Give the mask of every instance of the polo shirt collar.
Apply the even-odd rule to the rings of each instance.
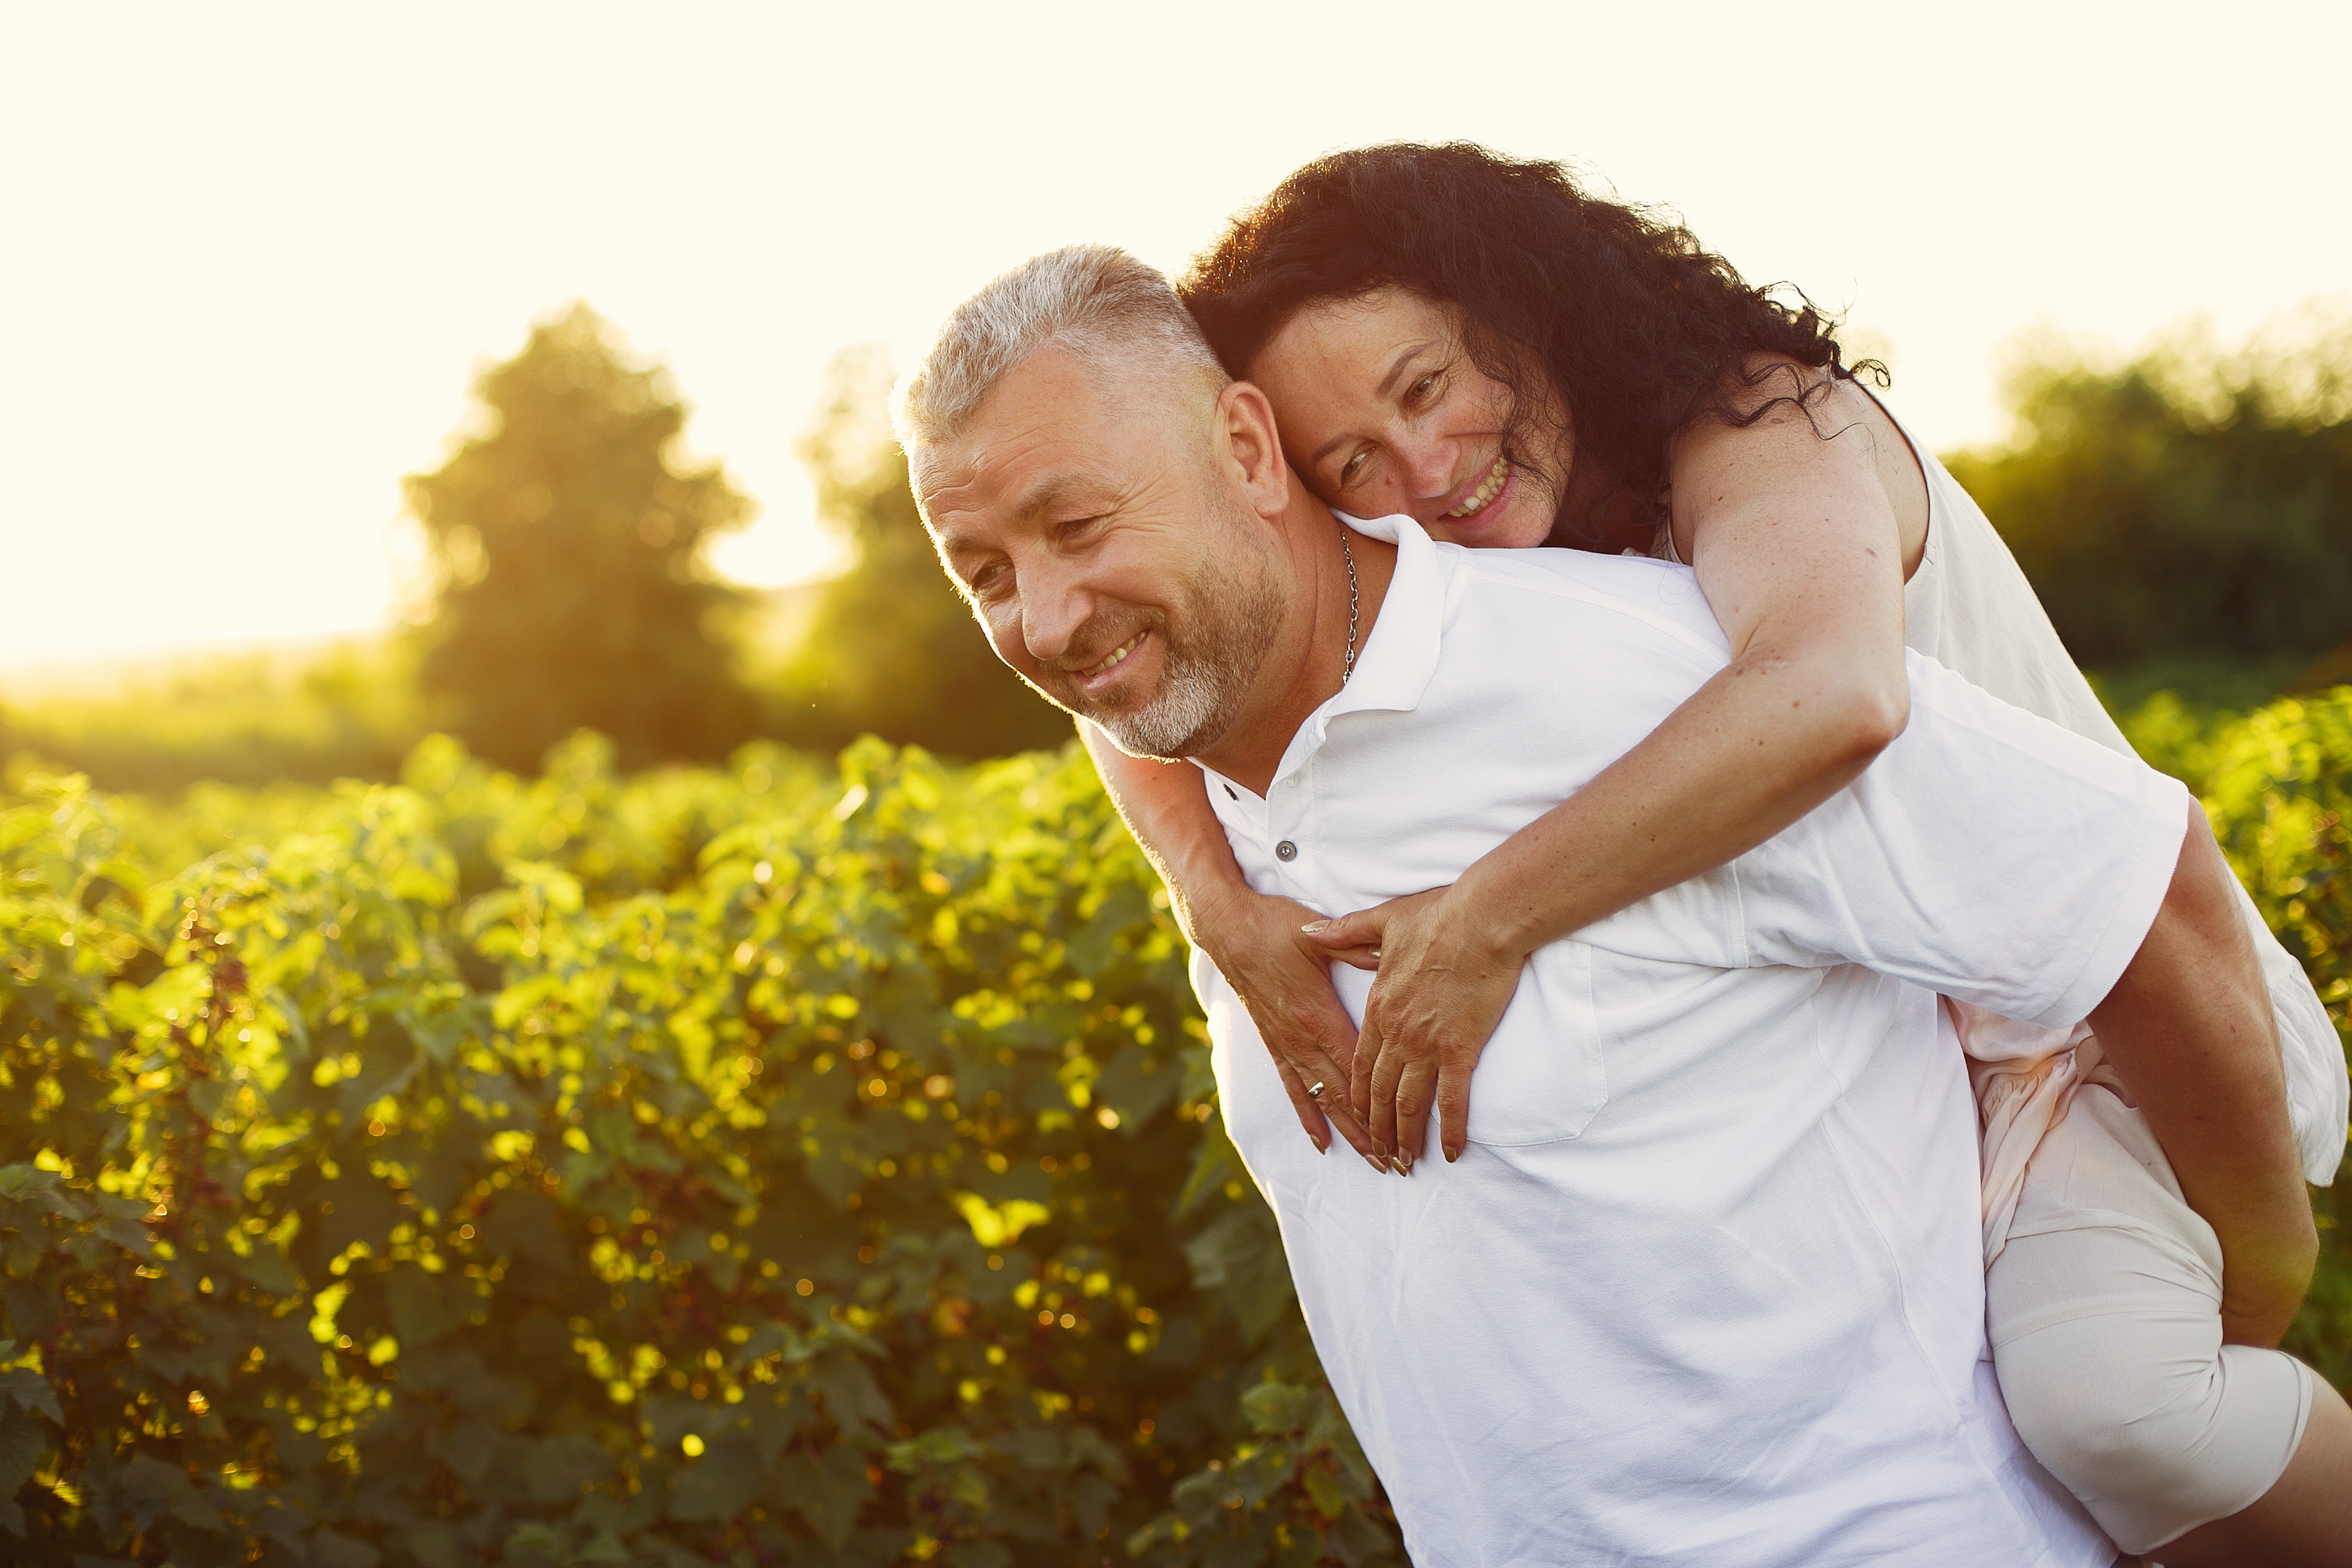
[[[1318,731],[1331,719],[1349,711],[1385,710],[1413,710],[1438,670],[1446,575],[1436,545],[1410,516],[1402,513],[1367,521],[1335,512],[1340,523],[1359,533],[1394,543],[1398,551],[1395,570],[1373,626],[1359,651],[1349,680],[1317,713],[1314,722]]]
[[[1414,710],[1437,671],[1447,575],[1435,542],[1406,514],[1365,521],[1334,512],[1343,527],[1397,545],[1395,571],[1370,633],[1363,639],[1348,682],[1303,722],[1288,744],[1273,777],[1274,787],[1297,772],[1322,744],[1330,721],[1341,715],[1360,711]],[[1204,773],[1226,785],[1235,801],[1259,798],[1194,759]]]

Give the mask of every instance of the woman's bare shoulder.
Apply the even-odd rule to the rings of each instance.
[[[1757,353],[1727,369],[1711,397],[1676,440],[1673,457],[1674,530],[1677,550],[1696,549],[1708,512],[1759,493],[1791,496],[1818,489],[1833,494],[1861,480],[1881,494],[1896,527],[1906,578],[1923,555],[1929,521],[1926,476],[1907,438],[1875,398],[1855,380],[1782,355]]]

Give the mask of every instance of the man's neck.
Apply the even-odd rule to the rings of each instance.
[[[1291,503],[1276,525],[1282,530],[1283,567],[1293,578],[1287,615],[1232,726],[1195,760],[1261,795],[1268,789],[1294,735],[1307,718],[1342,688],[1352,655],[1360,658],[1370,637],[1395,568],[1396,546],[1346,531],[1328,509],[1294,480]]]

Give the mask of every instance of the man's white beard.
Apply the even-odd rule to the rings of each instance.
[[[1163,619],[1157,631],[1165,642],[1163,671],[1158,693],[1148,703],[1130,709],[1086,713],[1124,752],[1168,761],[1193,755],[1213,744],[1233,723],[1281,623],[1283,604],[1267,553],[1246,545],[1181,597],[1181,628]]]
[[[1097,716],[1095,721],[1122,751],[1135,756],[1173,761],[1213,742],[1231,720],[1223,685],[1199,659],[1178,659],[1171,646],[1171,663],[1157,700],[1138,710]]]

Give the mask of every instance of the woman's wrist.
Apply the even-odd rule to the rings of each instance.
[[[1490,886],[1492,876],[1480,876],[1487,862],[1476,862],[1446,891],[1444,919],[1474,951],[1502,963],[1517,964],[1552,939],[1556,933],[1546,933],[1527,906],[1527,900],[1506,889]]]

